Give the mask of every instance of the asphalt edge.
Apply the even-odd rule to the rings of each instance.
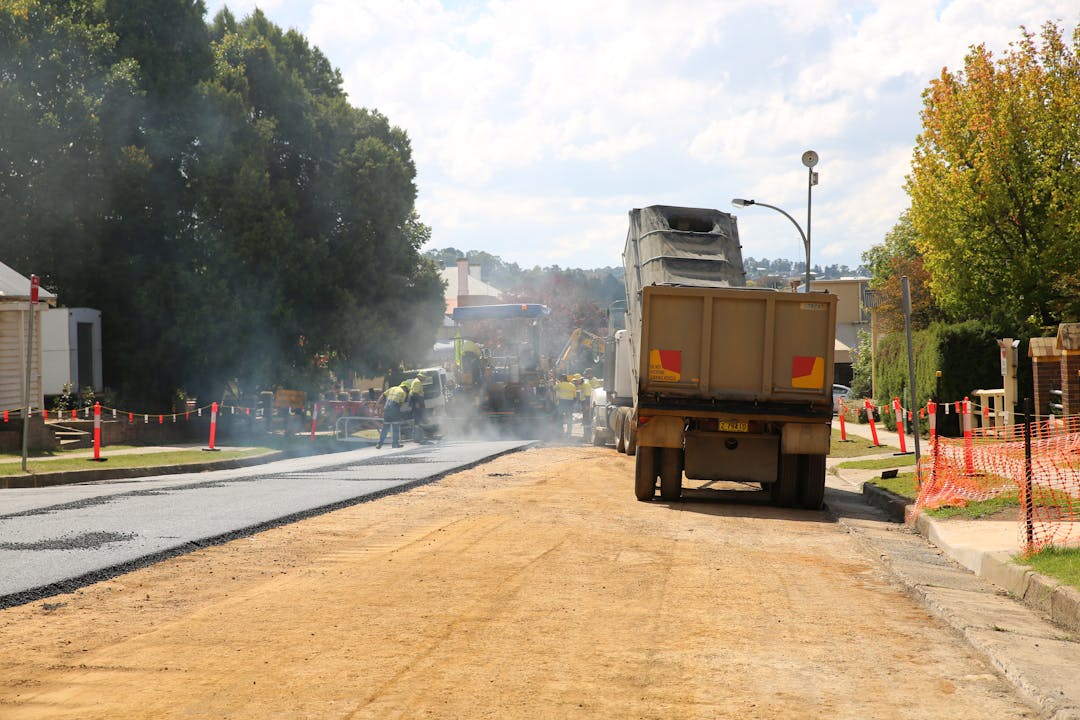
[[[1036,572],[1033,567],[1016,562],[1009,553],[954,548],[944,537],[938,526],[941,521],[925,513],[916,513],[906,498],[867,482],[862,485],[863,496],[867,503],[884,511],[891,520],[907,524],[929,542],[940,549],[956,562],[1006,592],[1012,597],[1044,615],[1054,623],[1071,632],[1080,633],[1080,591],[1055,579]]]

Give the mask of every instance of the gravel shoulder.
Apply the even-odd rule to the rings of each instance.
[[[1036,716],[968,646],[923,609],[827,514],[782,510],[750,502],[637,503],[632,497],[632,459],[598,447],[545,447],[515,453],[425,486],[184,555],[47,601],[0,611],[0,717],[9,718],[483,718],[800,718],[1027,718]]]

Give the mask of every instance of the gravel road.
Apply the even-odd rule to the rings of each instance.
[[[770,718],[1035,718],[1035,714],[966,645],[914,603],[825,513],[782,510],[752,502],[638,502],[633,499],[632,459],[600,447],[545,447],[511,454],[435,482],[186,554],[62,595],[0,611],[0,715],[7,720],[30,718]]]

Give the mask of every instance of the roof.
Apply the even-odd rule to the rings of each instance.
[[[30,295],[30,278],[22,275],[5,264],[0,263],[0,301],[29,301]],[[39,291],[39,301],[45,301],[51,305],[56,303],[56,295],[42,287]]]

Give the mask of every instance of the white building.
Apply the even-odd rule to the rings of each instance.
[[[101,310],[86,308],[53,308],[41,313],[42,371],[43,391],[45,395],[56,395],[62,393],[67,384],[75,394],[88,387],[97,392],[103,391]]]
[[[28,323],[30,308],[30,280],[0,262],[0,412],[20,410],[23,406],[27,374],[28,336]],[[41,321],[43,310],[56,304],[56,295],[40,287],[38,301],[35,307],[34,338],[31,352],[29,397],[31,410],[43,408]]]
[[[481,280],[481,267],[476,265],[470,266],[466,258],[459,258],[455,267],[444,268],[441,272],[441,277],[446,284],[444,295],[446,303],[446,314],[451,315],[456,306],[496,304],[500,302],[502,291],[486,283]]]

